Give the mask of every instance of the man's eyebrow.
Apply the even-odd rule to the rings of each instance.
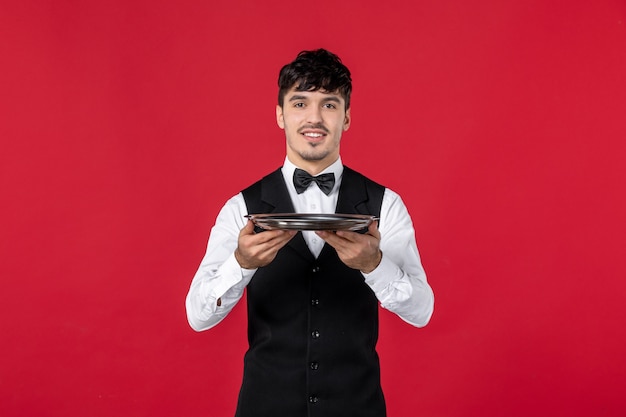
[[[305,100],[309,97],[302,95],[294,95],[289,98],[289,101]]]
[[[341,103],[341,101],[338,96],[330,95],[326,96],[322,101],[326,102],[330,101],[332,102]],[[309,97],[304,95],[297,95],[297,94],[290,97],[289,97],[288,101],[308,100]]]
[[[336,96],[332,95],[323,99],[323,101],[330,101],[338,103],[341,103],[340,99]]]

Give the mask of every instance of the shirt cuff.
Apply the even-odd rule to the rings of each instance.
[[[393,282],[403,277],[403,273],[402,270],[390,260],[383,254],[383,255],[379,264],[374,270],[369,273],[362,273],[366,283],[371,287],[375,294],[381,294],[385,292]]]
[[[233,252],[221,266],[218,273],[223,279],[216,282],[214,287],[213,287],[211,296],[216,300],[223,297],[228,291],[235,288],[242,291],[245,286],[250,282],[257,269],[246,269],[241,267],[237,261]]]

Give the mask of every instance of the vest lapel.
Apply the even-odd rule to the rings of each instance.
[[[366,205],[369,198],[363,177],[349,168],[344,166],[341,185],[339,191],[336,213],[345,214],[371,214]]]
[[[278,169],[269,175],[263,178],[262,184],[261,199],[267,209],[264,213],[290,213],[295,211],[292,203],[290,199],[289,194],[280,169]]]
[[[290,198],[282,173],[280,168],[271,174],[265,177],[262,181],[262,185],[261,198],[263,203],[266,207],[265,213],[294,213],[295,210]],[[302,233],[298,233],[286,246],[293,248],[298,254],[313,262],[314,258],[303,238]]]

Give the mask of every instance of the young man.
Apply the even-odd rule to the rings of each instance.
[[[279,127],[285,131],[287,155],[283,166],[230,199],[222,209],[211,232],[206,254],[192,282],[186,301],[187,315],[191,327],[197,331],[209,329],[219,323],[241,298],[247,287],[249,349],[244,358],[244,376],[237,408],[236,417],[316,416],[331,417],[382,417],[386,415],[376,345],[378,334],[378,303],[419,328],[427,324],[433,312],[434,297],[421,264],[411,220],[401,199],[397,194],[343,165],[340,156],[340,139],[351,123],[350,110],[351,76],[349,71],[335,54],[321,49],[301,52],[294,61],[280,69],[279,94],[276,116]],[[268,230],[260,232],[245,216],[250,213],[291,213],[311,213],[370,214],[380,218],[363,233],[350,232]],[[320,185],[314,180],[299,180],[308,174],[328,180]]]

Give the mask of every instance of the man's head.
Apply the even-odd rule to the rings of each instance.
[[[279,77],[279,104],[275,107],[278,126],[286,132],[287,156],[292,163],[314,175],[316,175],[338,159],[342,133],[349,128],[351,119],[349,104],[351,89],[350,73],[337,56],[323,49],[301,52],[293,62],[283,67]]]
[[[300,52],[294,61],[284,66],[280,72],[278,82],[279,87],[278,100],[279,106],[283,107],[285,94],[293,88],[296,91],[320,91],[330,93],[337,93],[343,97],[346,111],[350,106],[350,97],[352,89],[351,78],[351,74],[347,67],[343,64],[338,56],[324,49],[319,49],[312,51],[304,51]]]

